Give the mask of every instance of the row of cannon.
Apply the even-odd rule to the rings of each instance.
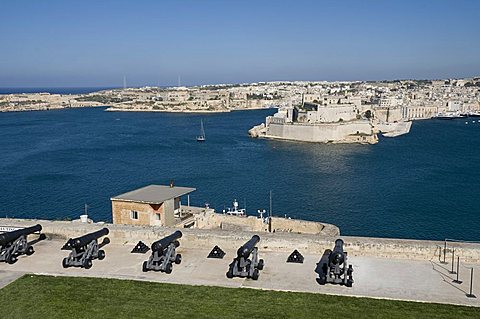
[[[183,236],[181,231],[175,231],[174,233],[159,240],[154,242],[151,246],[152,253],[148,260],[143,262],[142,269],[145,272],[152,270],[164,272],[168,274],[172,272],[173,264],[180,264],[182,260],[181,254],[176,253],[176,250],[180,245],[179,239]],[[258,259],[258,249],[256,246],[260,239],[259,235],[255,235],[237,250],[237,256],[230,265],[226,275],[229,278],[237,277],[248,278],[255,280],[259,279],[259,271],[263,269],[264,265],[263,259]],[[212,251],[213,253],[216,249],[221,250],[216,246]]]
[[[71,251],[67,257],[63,259],[62,264],[63,268],[78,267],[88,269],[92,267],[92,261],[96,259],[101,260],[105,258],[105,251],[101,248],[111,241],[106,237],[109,233],[108,228],[103,228],[97,231],[75,238],[68,239],[62,249]],[[353,267],[347,263],[347,254],[343,249],[344,241],[337,238],[333,250],[327,249],[317,264],[316,272],[319,276],[316,281],[322,285],[328,283],[344,285],[351,288],[353,281]],[[0,260],[11,264],[15,263],[19,255],[30,255],[34,253],[33,244],[46,238],[45,234],[40,234],[43,226],[37,225],[0,234]],[[151,256],[142,264],[142,272],[158,271],[170,274],[174,265],[182,263],[182,255],[175,252],[180,245],[181,231],[175,232],[151,244]],[[241,277],[257,280],[265,265],[264,260],[259,258],[259,253],[257,245],[260,241],[259,235],[254,235],[248,241],[238,248],[236,256],[230,265],[226,274],[227,278]],[[287,262],[303,262],[303,256],[296,250],[288,257]],[[226,254],[216,245],[208,256],[212,258],[222,258]],[[150,249],[141,242],[131,251],[144,253]],[[27,242],[27,236],[39,232],[38,238],[32,241]],[[100,237],[104,238],[99,244]]]

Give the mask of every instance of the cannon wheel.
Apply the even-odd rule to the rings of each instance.
[[[34,249],[33,246],[29,246],[26,251],[26,255],[32,255],[34,253]]]
[[[175,264],[180,264],[182,260],[182,256],[181,254],[177,254],[175,257]]]
[[[227,278],[231,279],[232,277],[233,279],[233,270],[230,268],[227,272],[226,274]]]
[[[352,265],[350,265],[348,266],[347,275],[350,276],[351,276],[353,272],[353,268]]]
[[[320,275],[320,276],[317,281],[319,281],[317,282],[321,285],[325,285],[326,283],[326,276],[324,275]]]
[[[8,257],[7,262],[9,264],[13,264],[17,262],[17,260],[18,260],[16,255],[12,255]]]
[[[144,261],[142,265],[142,270],[143,272],[147,272],[148,271],[147,264],[148,264],[147,261]]]
[[[62,264],[63,268],[68,268],[69,266],[68,262],[68,258],[64,258],[62,261]]]
[[[348,279],[346,283],[346,287],[352,287],[353,281],[349,279]]]
[[[262,259],[260,259],[257,266],[258,270],[263,270],[264,266],[264,260]]]
[[[105,251],[103,250],[99,250],[98,253],[98,258],[99,260],[103,260],[105,257]]]
[[[259,276],[259,271],[258,269],[254,269],[252,276],[253,281],[254,280],[258,280]]]
[[[85,269],[90,269],[92,266],[92,261],[89,259],[87,259],[85,260],[83,265]]]
[[[172,263],[168,262],[170,263],[167,263],[165,271],[168,275],[169,274],[172,272]]]

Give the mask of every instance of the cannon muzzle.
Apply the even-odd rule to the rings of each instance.
[[[260,237],[258,235],[254,235],[254,236],[237,250],[237,256],[239,257],[248,258],[258,242],[260,241]]]
[[[42,230],[42,226],[38,223],[37,225],[20,229],[5,233],[1,234],[0,235],[0,246],[3,246],[10,242],[14,241],[18,238],[22,236],[31,234]]]
[[[343,249],[343,245],[344,243],[342,239],[337,239],[335,242],[335,246],[331,254],[330,253],[329,262],[332,264],[339,265],[343,263],[345,259],[344,251]]]
[[[108,228],[103,228],[103,229],[90,233],[87,234],[77,238],[70,239],[67,243],[67,245],[73,248],[77,248],[82,247],[87,245],[92,241],[104,236],[108,235],[109,231]]]
[[[154,242],[151,247],[152,251],[161,251],[168,247],[171,243],[176,241],[183,236],[181,231],[175,231],[174,233],[159,240]],[[177,243],[175,247],[178,247]]]

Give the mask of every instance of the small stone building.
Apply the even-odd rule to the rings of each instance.
[[[195,190],[195,188],[181,187],[158,185],[151,185],[122,194],[111,198],[113,224],[143,225],[160,226],[172,226],[176,224],[176,217],[181,215],[182,208],[181,197],[185,195],[188,197],[187,204],[189,207],[190,203],[189,194]]]

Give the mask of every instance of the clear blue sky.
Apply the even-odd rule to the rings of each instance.
[[[184,85],[280,80],[373,80],[378,79],[466,77],[480,74],[480,1],[397,0],[315,1],[300,0],[290,1],[210,1],[206,0],[146,1],[32,1],[2,1],[0,8],[0,87],[99,86],[121,86],[125,74],[129,85],[176,85],[179,74]]]

